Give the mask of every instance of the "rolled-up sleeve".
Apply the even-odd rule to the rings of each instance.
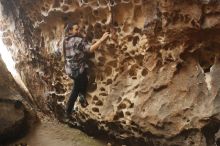
[[[92,44],[86,41],[84,41],[84,51],[86,52],[90,52],[91,45]]]

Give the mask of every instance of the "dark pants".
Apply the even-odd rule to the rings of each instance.
[[[73,88],[71,92],[71,94],[68,101],[67,105],[67,109],[66,110],[67,114],[70,114],[71,113],[74,106],[76,100],[80,92],[85,97],[87,89],[88,81],[87,72],[86,70],[76,78],[74,79]]]

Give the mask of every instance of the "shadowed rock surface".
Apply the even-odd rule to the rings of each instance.
[[[24,97],[22,97],[23,92],[18,92],[21,91],[21,90],[13,78],[0,57],[0,109],[0,145],[3,143],[9,142],[14,139],[22,137],[27,131],[30,126],[31,120],[30,121],[31,114],[29,113],[30,109],[28,111],[26,108],[23,103]],[[34,118],[34,115],[32,112],[33,116]]]
[[[1,3],[3,19],[1,21],[1,29],[4,33],[4,42],[10,49],[16,62],[16,66],[23,80],[34,98],[33,103],[45,113],[49,114],[53,113],[55,118],[62,119],[63,111],[71,89],[72,82],[64,72],[64,62],[62,58],[62,39],[64,35],[64,27],[67,22],[77,22],[84,26],[85,33],[90,41],[100,38],[104,31],[111,31],[112,36],[95,54],[91,55],[90,63],[90,81],[88,95],[89,106],[83,110],[79,105],[78,118],[88,133],[90,131],[94,134],[101,131],[119,139],[127,141],[129,146],[133,144],[156,146],[162,145],[195,146],[211,146],[215,144],[217,139],[215,135],[219,128],[219,83],[220,59],[219,55],[220,25],[220,4],[218,0],[180,0],[176,1],[168,0],[65,0],[50,0],[46,1],[40,0],[2,0]]]
[[[17,103],[12,103],[16,101],[6,100],[8,101],[0,101],[0,108],[1,112],[0,117],[0,124],[1,122],[0,129],[0,143],[1,143],[12,140],[12,139],[17,138],[18,138],[24,135],[27,130],[27,124],[26,117],[24,109],[22,109],[21,104],[23,103],[19,103],[17,100]]]

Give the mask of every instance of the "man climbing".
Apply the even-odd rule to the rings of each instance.
[[[88,66],[86,62],[87,62],[86,53],[90,53],[96,51],[97,48],[108,38],[109,34],[108,32],[104,33],[102,37],[92,45],[86,41],[85,37],[80,33],[80,29],[78,24],[68,24],[65,29],[65,35],[63,47],[64,54],[65,60],[65,69],[70,78],[74,80],[73,88],[71,92],[71,94],[68,101],[65,114],[68,119],[71,114],[75,103],[75,102],[78,96],[80,97],[79,101],[80,101],[82,107],[86,107],[88,104],[85,98],[88,83],[87,70]]]

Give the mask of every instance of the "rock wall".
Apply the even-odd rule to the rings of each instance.
[[[34,120],[34,115],[35,115],[33,111],[31,111],[30,106],[27,102],[28,97],[24,96],[26,95],[14,80],[10,73],[7,69],[0,56],[0,108],[0,145],[4,144],[8,142],[12,142],[12,140],[14,140],[23,136],[27,131],[30,127],[30,123],[33,123],[36,119],[36,115],[35,118]]]
[[[99,131],[104,131],[111,135],[120,139],[127,139],[128,145],[135,142],[139,145],[152,145],[204,146],[210,146],[215,144],[219,127],[219,66],[220,14],[220,2],[216,0],[180,0],[176,1],[168,0],[51,0],[45,1],[41,0],[1,0],[3,18],[1,22],[1,28],[4,32],[4,41],[10,49],[16,62],[19,72],[34,98],[34,103],[46,113],[54,113],[55,117],[61,118],[65,104],[68,98],[72,83],[64,71],[64,62],[62,58],[62,39],[64,35],[64,27],[66,23],[71,22],[78,23],[84,27],[82,31],[86,34],[89,41],[93,42],[100,37],[106,31],[111,31],[111,37],[95,54],[91,54],[89,63],[90,67],[89,89],[87,97],[90,105],[85,109],[79,108],[79,118],[88,130]]]

